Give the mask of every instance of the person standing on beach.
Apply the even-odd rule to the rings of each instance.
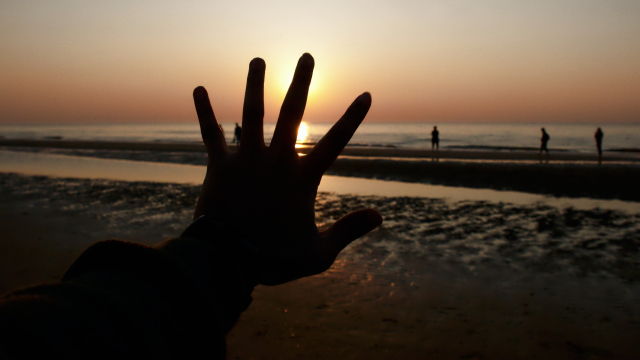
[[[547,147],[547,144],[550,138],[550,137],[546,131],[545,132],[545,128],[541,128],[542,135],[541,140],[540,154],[542,154],[543,149],[545,151],[548,156],[549,152],[549,151]]]
[[[431,138],[432,146],[432,152],[434,149],[434,147],[437,151],[439,148],[439,131],[437,130],[437,126],[434,126],[432,133],[431,131],[432,140]]]
[[[239,145],[241,140],[242,128],[237,124],[239,123],[235,123],[234,136],[233,143],[235,143],[238,145]]]
[[[595,136],[596,145],[598,153],[598,158],[600,162],[602,155],[602,142],[604,134],[603,133],[600,127],[598,127],[596,132],[595,133],[594,138]]]

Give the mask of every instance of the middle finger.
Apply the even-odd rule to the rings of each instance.
[[[310,54],[306,53],[301,56],[298,62],[293,79],[285,98],[282,106],[271,143],[270,148],[280,151],[294,151],[298,130],[306,105],[309,87],[311,81],[314,65],[314,59]]]

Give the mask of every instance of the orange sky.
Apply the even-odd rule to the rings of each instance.
[[[308,51],[316,58],[316,70],[305,121],[335,121],[358,94],[370,90],[374,103],[367,121],[418,121],[437,122],[460,121],[537,122],[640,122],[640,0],[458,1],[230,1],[15,1],[0,2],[0,124],[38,123],[195,122],[191,91],[197,84],[206,86],[219,120],[228,122],[240,120],[245,77],[249,61],[258,55],[266,60],[266,121],[274,121],[298,57]]]

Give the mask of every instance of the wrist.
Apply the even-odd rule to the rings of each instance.
[[[221,334],[226,334],[236,322],[240,313],[247,309],[252,300],[251,295],[253,287],[247,285],[244,276],[239,267],[229,256],[214,246],[201,240],[189,238],[178,238],[165,241],[153,247],[178,267],[181,268],[182,272],[204,296],[211,304],[218,319],[216,323]]]
[[[252,289],[258,284],[257,261],[258,248],[251,241],[236,234],[235,232],[220,221],[208,215],[202,215],[191,224],[185,230],[181,235],[182,238],[194,239],[202,241],[209,244],[230,257],[232,261],[236,264],[240,271],[246,288]]]

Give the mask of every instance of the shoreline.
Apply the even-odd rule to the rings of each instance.
[[[503,190],[561,197],[604,199],[614,199],[628,201],[640,201],[640,187],[634,186],[633,179],[640,179],[640,164],[628,162],[605,163],[553,161],[546,163],[525,160],[519,161],[477,161],[443,160],[408,158],[388,158],[340,156],[325,174],[330,175],[428,184],[481,189]],[[206,166],[207,162],[206,152],[196,151],[172,151],[117,149],[53,148],[24,146],[7,148],[4,150],[67,155],[72,156]],[[110,144],[99,143],[98,146],[106,146]]]
[[[594,153],[584,153],[561,150],[551,150],[549,155],[540,155],[537,150],[523,149],[504,149],[488,147],[442,149],[437,151],[426,149],[379,147],[348,146],[342,151],[341,156],[385,158],[449,159],[464,160],[522,161],[598,162],[598,156]],[[114,141],[97,141],[50,139],[39,140],[33,139],[0,139],[0,147],[19,147],[87,150],[118,150],[141,151],[188,152],[206,152],[204,144],[200,143],[174,142],[136,142]],[[640,164],[640,155],[635,151],[628,151],[629,149],[605,151],[602,160],[606,162],[625,162]],[[313,145],[300,145],[296,149],[297,153],[308,154],[311,150]],[[229,144],[230,150],[235,150],[235,145]]]

